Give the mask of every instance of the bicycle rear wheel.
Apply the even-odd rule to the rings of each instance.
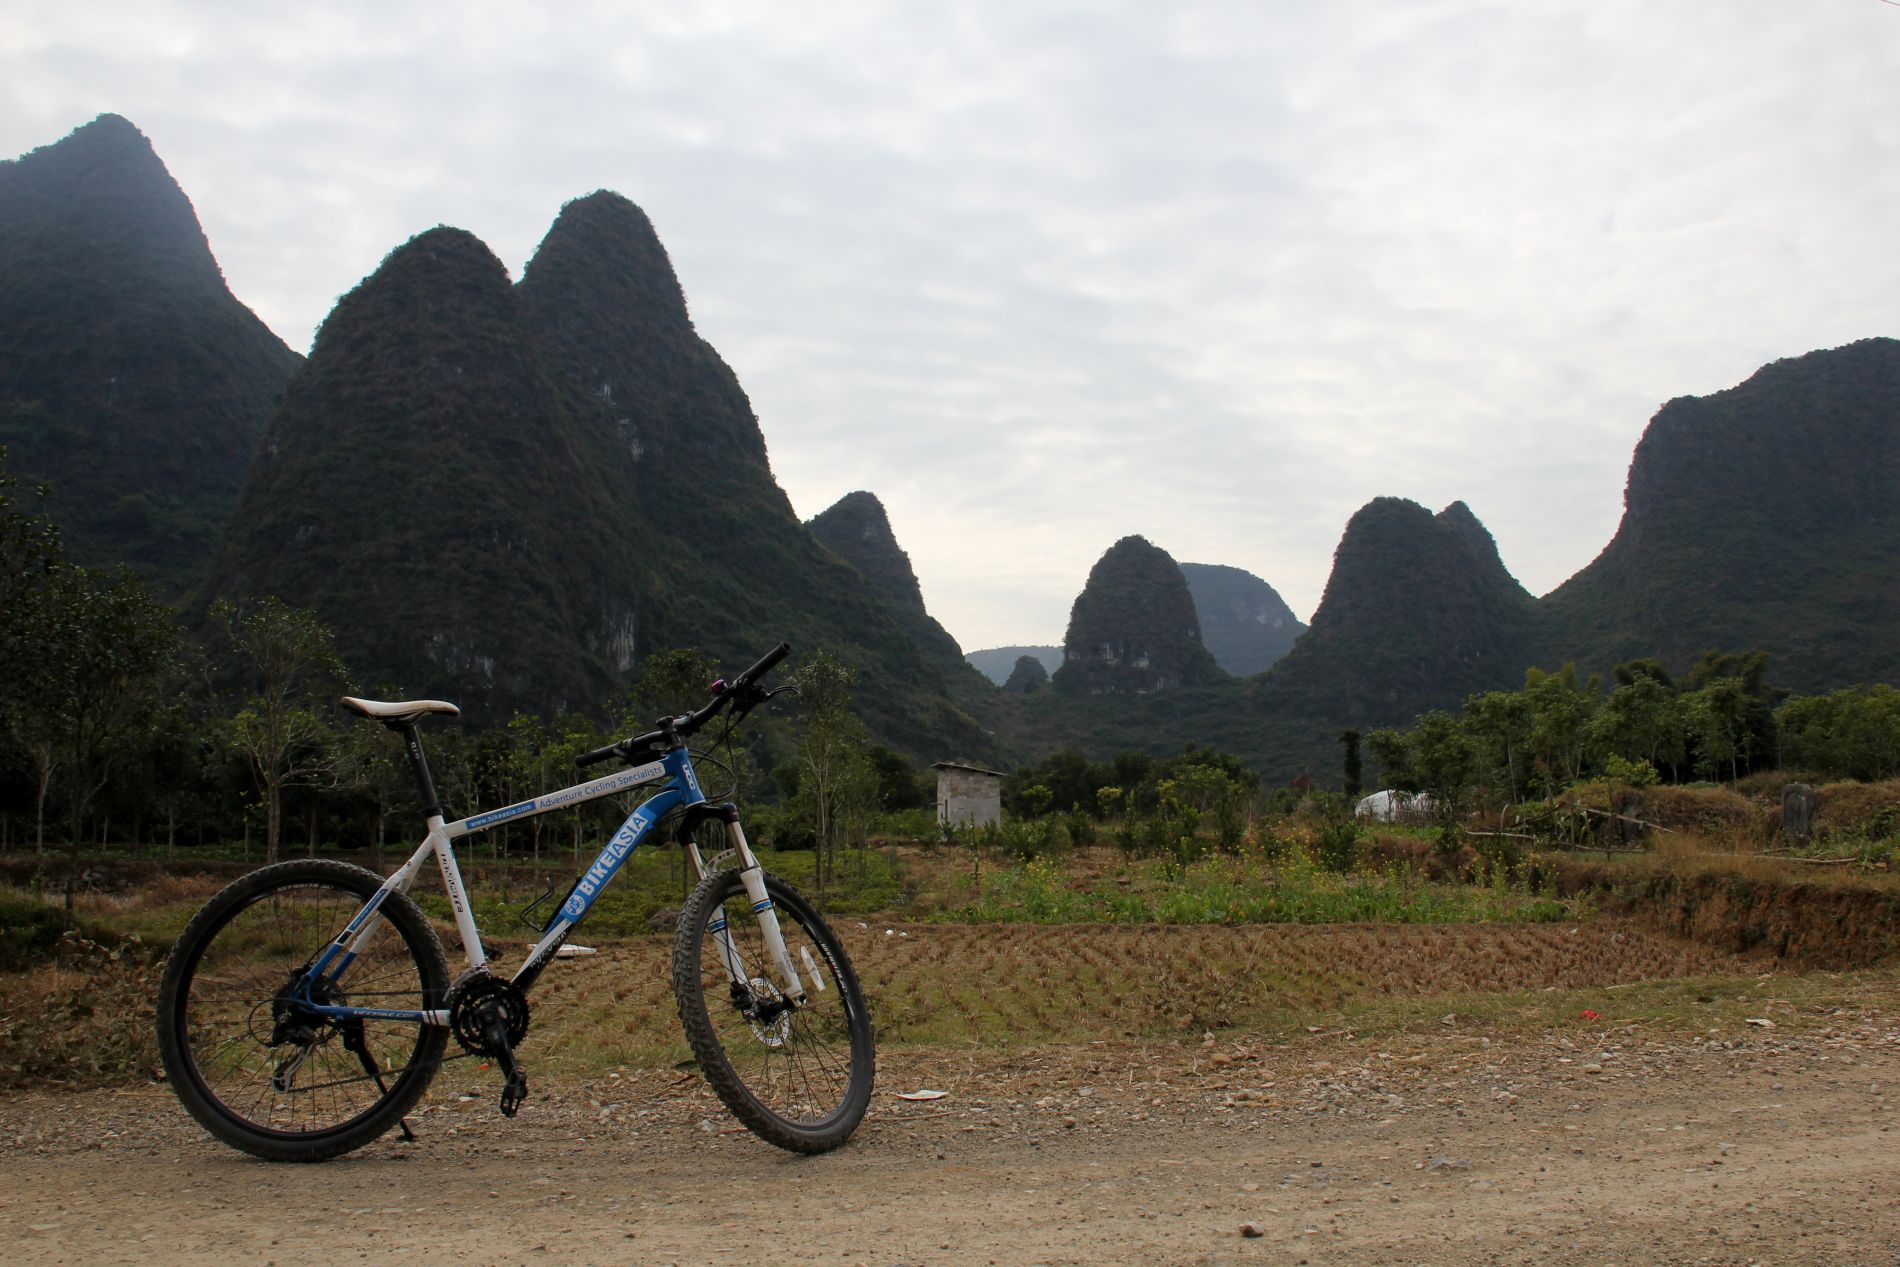
[[[228,885],[192,918],[173,949],[161,979],[156,1035],[171,1088],[196,1119],[223,1142],[273,1161],[321,1161],[363,1146],[396,1124],[422,1095],[440,1063],[448,1030],[411,1020],[328,1017],[301,1007],[288,996],[307,968],[381,886],[383,878],[365,869],[330,860],[299,860],[265,867]],[[392,893],[378,910],[381,927],[341,976],[319,986],[317,1002],[396,1011],[442,1008],[449,982],[440,941],[420,909],[407,896]]]
[[[803,1153],[825,1152],[847,1141],[868,1107],[874,1081],[874,1039],[870,1017],[857,977],[839,941],[813,907],[786,883],[768,874],[764,880],[806,999],[796,1006],[786,996],[738,871],[728,870],[705,876],[685,905],[675,943],[673,969],[676,997],[686,1036],[704,1075],[729,1110],[756,1135],[782,1148]],[[725,932],[742,981],[734,982],[716,933]]]

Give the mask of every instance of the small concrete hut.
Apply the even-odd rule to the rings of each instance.
[[[937,762],[931,767],[937,771],[937,816],[939,823],[948,826],[1001,826],[1001,784],[1005,776],[1002,772],[957,763]]]

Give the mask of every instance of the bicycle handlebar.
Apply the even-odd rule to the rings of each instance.
[[[618,741],[575,757],[575,766],[581,768],[613,758],[628,759],[630,754],[643,748],[672,743],[693,734],[735,701],[739,701],[742,712],[748,711],[765,697],[754,688],[756,681],[786,657],[791,650],[790,643],[782,642],[729,682],[714,682],[714,698],[693,713],[661,720],[660,729]]]

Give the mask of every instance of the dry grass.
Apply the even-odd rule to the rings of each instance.
[[[1284,1035],[1359,1014],[1470,1011],[1474,999],[1626,987],[1638,982],[1739,977],[1763,971],[1765,961],[1662,937],[1629,920],[1577,925],[1411,926],[1075,926],[846,923],[841,929],[864,982],[883,1044],[989,1048],[1175,1036],[1229,1028]],[[550,1065],[577,1073],[617,1066],[665,1065],[685,1058],[665,974],[665,938],[614,942],[594,958],[556,965],[536,996],[536,1050]]]
[[[1818,789],[1813,827],[1817,835],[1831,833],[1875,835],[1890,835],[1900,830],[1900,779],[1877,783],[1840,782],[1827,784]]]

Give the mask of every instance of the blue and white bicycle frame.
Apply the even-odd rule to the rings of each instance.
[[[446,822],[440,812],[429,816],[427,837],[308,968],[294,994],[296,1003],[316,1014],[341,1020],[349,1017],[448,1026],[449,1009],[395,1010],[319,1002],[316,984],[340,980],[384,925],[378,911],[391,893],[408,893],[431,857],[435,859],[471,973],[482,971],[488,962],[453,849],[453,841],[498,825],[656,784],[660,788],[631,813],[576,882],[511,981],[525,993],[628,858],[670,813],[708,804],[683,744],[651,761],[513,805]],[[805,985],[788,952],[759,861],[750,849],[735,811],[725,805],[709,813],[725,825],[731,848],[718,856],[734,855],[782,993],[796,1007],[806,1002]],[[751,977],[729,937],[723,917],[708,927],[732,982],[746,984]],[[705,875],[706,862],[688,832],[684,840],[695,883]],[[826,988],[808,953],[806,967],[816,989]]]

